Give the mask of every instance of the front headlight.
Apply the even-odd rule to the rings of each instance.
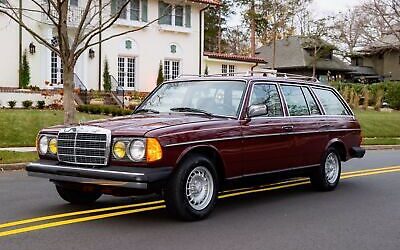
[[[144,157],[146,152],[145,147],[145,143],[141,140],[135,140],[130,143],[129,152],[129,158],[133,161],[139,161],[143,160]]]
[[[44,135],[40,137],[38,145],[38,150],[41,155],[46,155],[48,151],[49,142],[49,138],[46,136]]]
[[[56,155],[58,151],[57,140],[56,138],[51,138],[49,141],[48,149],[51,154]]]
[[[117,141],[114,145],[113,148],[113,154],[116,159],[123,159],[126,155],[126,146],[125,142],[121,141]]]

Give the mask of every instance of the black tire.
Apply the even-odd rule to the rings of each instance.
[[[164,194],[165,196],[166,206],[169,213],[176,218],[187,221],[192,221],[204,219],[211,213],[216,203],[218,191],[218,175],[213,162],[205,156],[198,154],[192,154],[185,159],[177,168],[168,181]],[[204,208],[200,209],[195,209],[194,206],[186,194],[187,190],[186,186],[190,177],[194,180],[193,176],[196,170],[205,168],[208,170],[207,176],[212,180],[206,182],[213,185],[212,191],[209,191],[207,197],[208,197],[203,204]],[[211,190],[211,188],[207,188],[206,190]]]
[[[78,204],[82,205],[91,204],[98,200],[102,194],[98,192],[93,191],[89,192],[86,192],[77,190],[69,189],[59,185],[56,185],[56,189],[61,198],[68,202],[72,204]]]
[[[329,149],[325,152],[320,165],[318,168],[314,169],[310,176],[311,183],[316,190],[321,191],[331,191],[335,189],[339,183],[340,179],[341,171],[341,160],[340,156],[338,152],[335,148],[327,148]],[[329,161],[328,158],[330,157],[333,156],[337,161],[337,166],[338,170],[337,174],[333,174],[331,179],[328,177],[325,165],[326,165],[327,161]]]

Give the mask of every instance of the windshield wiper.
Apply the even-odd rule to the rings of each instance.
[[[177,108],[172,108],[169,110],[176,112],[181,112],[198,113],[202,114],[212,117],[216,116],[215,115],[204,110],[194,108],[186,107],[179,107]]]
[[[142,113],[150,113],[159,114],[160,112],[156,110],[152,109],[141,109],[137,110],[134,112],[135,114]]]

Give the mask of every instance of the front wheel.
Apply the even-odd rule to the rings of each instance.
[[[56,185],[56,189],[61,198],[68,202],[72,204],[82,204],[80,205],[94,203],[95,201],[99,199],[102,194],[98,192],[92,191],[81,191],[72,189],[68,189],[62,186]]]
[[[340,157],[338,151],[334,148],[329,148],[325,153],[320,166],[314,170],[310,177],[313,187],[321,191],[330,191],[334,190],[337,186],[339,182],[341,173],[341,162]]]
[[[190,221],[203,219],[209,215],[213,209],[217,200],[218,188],[218,176],[213,162],[206,157],[197,154],[190,156],[184,160],[173,174],[168,182],[165,194],[166,205],[169,212],[174,216],[181,219]]]

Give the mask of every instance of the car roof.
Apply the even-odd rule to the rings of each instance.
[[[235,81],[246,81],[247,83],[263,81],[264,82],[282,83],[289,84],[304,85],[320,87],[327,88],[332,88],[330,85],[326,85],[311,77],[305,76],[286,77],[276,76],[244,75],[235,75],[231,76],[225,75],[219,75],[199,76],[187,75],[183,75],[173,80],[167,82],[197,81],[219,81],[224,80]]]

